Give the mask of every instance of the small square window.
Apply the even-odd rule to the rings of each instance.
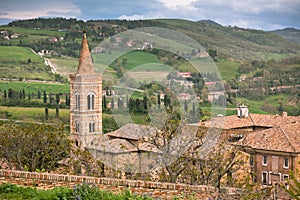
[[[289,175],[285,174],[283,174],[283,181],[288,181],[289,179]]]
[[[283,167],[286,168],[290,167],[289,166],[289,158],[287,157],[284,158],[284,163]]]
[[[266,166],[267,164],[267,156],[265,155],[263,156],[262,165]]]

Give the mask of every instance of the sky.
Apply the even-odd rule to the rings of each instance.
[[[282,29],[288,27],[292,27],[300,29],[300,0],[108,0],[49,0],[0,0],[0,24],[6,24],[11,21],[21,19],[58,17],[75,18],[84,20],[97,19],[130,19],[128,20],[141,19],[174,18],[196,21],[209,19],[225,26],[235,26],[254,29],[269,30]]]

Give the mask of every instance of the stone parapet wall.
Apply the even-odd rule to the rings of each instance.
[[[213,187],[202,185],[192,185],[173,183],[168,183],[134,180],[130,180],[111,178],[68,175],[47,173],[27,172],[23,171],[7,170],[0,169],[0,183],[11,183],[19,185],[48,189],[60,186],[71,187],[71,188],[78,184],[86,183],[95,185],[101,189],[113,192],[121,192],[128,188],[134,194],[149,196],[158,199],[171,199],[175,197],[182,199],[205,199],[212,198],[217,196],[217,189]],[[240,190],[235,188],[221,188],[223,199],[238,199]]]

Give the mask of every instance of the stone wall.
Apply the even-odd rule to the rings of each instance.
[[[128,180],[100,177],[94,177],[70,175],[43,173],[8,170],[0,169],[0,183],[11,183],[26,186],[47,189],[59,186],[73,187],[78,184],[86,183],[95,185],[101,189],[113,192],[122,192],[123,190],[128,189],[135,194],[148,196],[157,199],[171,199],[176,196],[180,199],[212,199],[217,196],[217,190],[213,187],[201,185],[192,185],[182,184],[166,183],[146,181],[136,180]],[[221,188],[222,195],[222,199],[239,199],[238,196],[239,190],[234,188]]]

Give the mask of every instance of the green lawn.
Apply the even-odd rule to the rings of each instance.
[[[138,66],[146,64],[159,63],[161,63],[160,62],[155,55],[146,52],[140,51],[133,51],[129,53],[122,56],[121,59],[126,57],[127,61],[125,65],[125,68],[128,70],[130,70]]]
[[[3,93],[4,90],[8,91],[9,87],[10,88],[16,91],[20,91],[20,90],[24,89],[26,94],[30,93],[34,93],[37,94],[38,90],[42,92],[46,90],[47,94],[54,93],[52,94],[62,93],[64,94],[69,92],[70,87],[69,84],[58,84],[50,83],[30,82],[22,82],[16,81],[18,82],[8,81],[0,81],[0,89]]]
[[[28,59],[32,60],[30,61],[39,63],[43,62],[42,58],[38,55],[32,52],[31,49],[30,49],[26,47],[8,46],[0,46],[0,59],[1,63],[27,63]]]
[[[240,63],[234,62],[235,61],[219,60],[221,61],[217,61],[216,64],[223,80],[227,80],[237,77],[235,76],[240,73],[238,73],[239,66],[240,68]]]
[[[70,113],[69,109],[59,109],[59,118],[55,117],[56,112],[55,109],[49,109],[49,120],[45,120],[45,108],[41,108],[23,107],[12,107],[0,106],[0,118],[5,119],[18,120],[28,122],[41,122],[56,123],[60,123],[62,122],[68,125],[70,120],[69,119],[69,113]]]
[[[37,35],[44,36],[42,35],[51,36],[64,36],[65,34],[65,32],[53,31],[49,30],[45,30],[39,29],[41,30],[25,28],[17,27],[13,27],[1,26],[1,29],[6,30],[8,30],[12,32],[13,33],[17,33],[23,35]]]

